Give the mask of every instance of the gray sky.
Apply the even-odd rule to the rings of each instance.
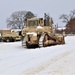
[[[43,17],[44,15],[44,13],[49,13],[50,16],[54,19],[54,23],[57,24],[58,22],[58,25],[63,25],[62,21],[59,19],[60,15],[63,14],[69,14],[71,10],[74,10],[75,8],[75,0],[0,0],[0,29],[5,29],[6,27],[6,20],[9,16],[10,17],[11,14],[16,11],[23,11],[24,10],[34,12],[32,13],[37,14],[38,17]]]

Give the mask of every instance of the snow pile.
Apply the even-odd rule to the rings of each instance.
[[[63,27],[61,28],[56,28],[59,30],[65,30],[67,28]]]
[[[36,36],[38,35],[34,32],[29,32],[25,34],[30,35]]]
[[[16,32],[21,31],[21,29],[11,29],[11,32]]]
[[[38,26],[37,25],[37,29],[42,29],[44,27]]]
[[[74,59],[75,53],[75,48],[74,50],[75,46],[75,36],[68,36],[64,39],[66,40],[66,44],[62,45],[58,45],[49,47],[42,48],[30,49],[22,48],[21,43],[21,42],[5,43],[1,42],[0,45],[0,75],[75,75],[75,57]]]

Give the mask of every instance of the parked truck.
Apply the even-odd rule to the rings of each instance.
[[[21,40],[21,31],[9,30],[0,30],[0,41],[8,42],[12,42],[16,41]]]

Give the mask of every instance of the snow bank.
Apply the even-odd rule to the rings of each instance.
[[[62,45],[58,45],[49,47],[42,48],[30,49],[22,48],[21,43],[21,41],[19,42],[3,43],[4,42],[0,43],[0,75],[67,75],[65,74],[70,75],[74,75],[75,73],[75,67],[74,69],[75,63],[74,65],[75,61],[75,57],[74,59],[75,52],[74,47],[75,49],[75,39],[74,41],[75,36],[68,36],[64,39],[66,40],[66,44]]]

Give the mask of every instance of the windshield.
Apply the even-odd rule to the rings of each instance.
[[[33,20],[35,21],[28,21],[28,26],[38,26],[38,20]]]

